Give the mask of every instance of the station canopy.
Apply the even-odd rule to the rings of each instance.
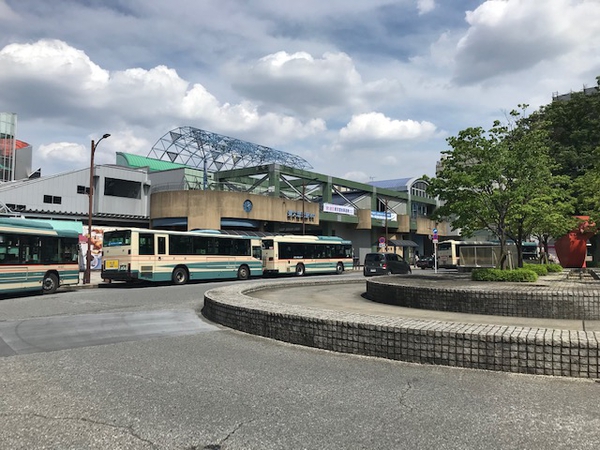
[[[192,127],[188,126],[177,128],[168,132],[158,140],[149,153],[148,157],[180,164],[210,172],[266,165],[275,163],[298,169],[312,169],[311,165],[305,160],[295,155],[270,148]]]

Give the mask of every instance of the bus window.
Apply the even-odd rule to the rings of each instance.
[[[131,231],[127,230],[117,230],[115,231],[108,231],[103,234],[103,247],[120,246],[126,246],[131,245]]]
[[[139,238],[139,255],[154,255],[154,235],[149,233],[146,234],[140,233]]]
[[[166,239],[164,236],[160,236],[157,238],[158,244],[157,242],[158,252],[156,252],[160,255],[165,255],[166,253]]]

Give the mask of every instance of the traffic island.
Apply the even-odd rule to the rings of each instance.
[[[236,284],[207,291],[201,313],[208,319],[225,326],[244,332],[290,343],[339,352],[417,363],[528,374],[590,378],[596,379],[599,375],[599,349],[600,333],[583,331],[553,329],[409,319],[332,311],[273,302],[250,297],[252,293],[264,289],[284,289],[289,286],[313,286],[321,284],[345,284],[352,281],[342,280],[338,282],[311,280],[306,281],[242,284]],[[387,281],[399,279],[404,277],[387,277]],[[381,282],[376,278],[367,282]],[[356,283],[366,283],[362,279]]]

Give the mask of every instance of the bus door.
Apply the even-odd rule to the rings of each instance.
[[[139,232],[137,246],[138,244],[137,260],[132,261],[132,270],[137,270],[139,279],[154,280],[155,260],[156,249],[157,247],[154,233]]]
[[[0,235],[0,281],[3,289],[19,289],[24,287],[27,280],[27,268],[22,265],[19,252],[20,246],[18,237],[7,234],[8,235]]]
[[[152,279],[157,280],[163,280],[171,278],[172,267],[168,257],[167,245],[168,237],[167,235],[156,234],[154,237],[155,241],[155,253],[153,258],[151,258],[151,267],[149,267],[153,272]]]

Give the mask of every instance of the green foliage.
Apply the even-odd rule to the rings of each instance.
[[[522,269],[525,269],[533,271],[539,276],[544,276],[548,274],[548,270],[547,265],[543,264],[524,264]]]
[[[594,91],[572,93],[569,100],[554,101],[540,109],[538,117],[544,122],[550,138],[551,155],[555,163],[553,170],[553,174],[566,176],[571,184],[572,195],[575,199],[574,206],[576,215],[589,215],[597,223],[600,219],[600,201],[597,194],[600,183],[600,90]],[[600,88],[600,77],[596,78]]]
[[[546,264],[547,269],[549,273],[559,273],[563,271],[563,267],[559,264],[555,263],[548,263],[550,264]]]
[[[510,282],[535,282],[538,278],[538,274],[534,271],[522,268],[511,270],[506,270],[486,268],[484,269],[474,269],[472,272],[472,281]]]
[[[570,209],[567,202],[564,206],[566,178],[555,177],[552,172],[555,163],[549,156],[548,132],[542,117],[529,118],[524,116],[526,105],[519,105],[521,112],[511,111],[508,125],[496,121],[488,132],[479,127],[460,131],[458,135],[447,140],[452,150],[443,152],[441,168],[436,177],[429,180],[428,192],[442,200],[442,205],[434,213],[434,219],[441,221],[451,221],[453,228],[461,228],[463,236],[469,236],[479,230],[486,229],[497,237],[504,255],[506,240],[511,239],[519,246],[537,228],[556,228],[559,219],[550,219],[553,213],[561,214]],[[540,225],[546,218],[549,224]]]

